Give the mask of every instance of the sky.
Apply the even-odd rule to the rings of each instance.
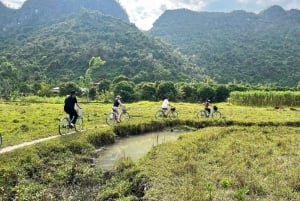
[[[211,11],[226,12],[230,12],[234,10],[245,10],[245,11],[257,13],[268,8],[273,5],[278,5],[282,7],[286,10],[295,9],[300,9],[300,0],[117,0],[126,11],[129,17],[130,22],[134,23],[139,29],[144,30],[149,30],[153,24],[165,10],[170,10],[184,8],[189,9],[195,11]],[[20,8],[25,0],[0,0],[2,2],[10,7],[15,8]]]

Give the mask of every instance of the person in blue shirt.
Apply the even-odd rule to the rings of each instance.
[[[114,100],[113,105],[113,111],[117,113],[117,121],[120,122],[120,110],[119,112],[121,105],[122,107],[121,96],[119,95],[118,94]]]
[[[76,94],[75,90],[72,90],[68,96],[66,98],[64,104],[64,110],[68,115],[69,113],[70,123],[73,128],[76,123],[78,116],[77,111],[75,109],[75,104],[80,110],[81,108],[77,101]]]

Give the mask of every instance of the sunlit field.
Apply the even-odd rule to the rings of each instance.
[[[0,103],[0,110],[1,114],[0,119],[1,125],[0,132],[3,136],[3,147],[20,143],[26,141],[52,136],[58,134],[58,120],[66,115],[63,110],[63,98],[60,103],[37,103],[15,102]],[[284,108],[276,109],[272,107],[253,107],[237,106],[226,103],[217,104],[219,110],[222,114],[222,118],[218,121],[222,122],[251,123],[262,124],[266,123],[279,124],[287,122],[299,122],[300,116],[300,108]],[[84,103],[83,99],[81,105],[84,109],[84,128],[89,129],[107,127],[105,121],[106,115],[111,111],[111,104],[97,103]],[[131,117],[129,124],[147,123],[155,120],[155,112],[161,108],[161,102],[150,102],[147,101],[143,102],[125,104]],[[180,120],[195,121],[199,121],[196,116],[198,111],[204,107],[200,104],[182,103],[172,103],[177,109]],[[210,118],[206,119],[200,119],[200,121],[214,121]]]
[[[111,104],[97,103],[88,103],[84,100],[79,99],[84,110],[83,114],[85,131],[59,137],[48,141],[18,149],[0,155],[0,200],[73,200],[76,196],[76,200],[115,200],[122,201],[143,199],[144,200],[202,201],[211,200],[260,200],[264,201],[275,200],[300,200],[299,138],[300,108],[294,107],[254,107],[238,106],[227,103],[217,103],[222,116],[219,120],[208,118],[198,119],[197,114],[199,110],[203,109],[203,105],[194,103],[171,103],[179,114],[179,120],[156,120],[154,116],[161,106],[161,102],[151,102],[145,101],[125,104],[131,117],[130,121],[120,123],[115,126],[108,126],[105,121],[106,116],[111,110]],[[3,143],[1,149],[9,146],[47,137],[58,135],[58,120],[66,115],[63,110],[63,97],[53,102],[43,103],[15,102],[0,102],[1,124],[0,132],[3,136]],[[154,148],[141,160],[134,162],[128,158],[121,160],[110,174],[106,174],[98,167],[93,164],[93,159],[98,155],[96,150],[115,142],[116,134],[138,134],[149,131],[158,131],[169,126],[183,126],[196,132],[182,135],[177,141],[163,144]]]
[[[300,128],[274,127],[254,127],[207,128],[198,131],[193,134],[187,134],[181,137],[181,139],[175,142],[166,144],[159,147],[150,152],[140,164],[142,169],[151,179],[150,185],[151,189],[147,194],[148,200],[172,200],[177,201],[187,200],[191,201],[218,200],[262,200],[266,201],[275,200],[300,200],[300,169],[299,165],[300,155]]]

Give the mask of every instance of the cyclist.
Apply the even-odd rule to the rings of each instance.
[[[75,90],[72,90],[68,96],[66,98],[64,104],[64,111],[68,114],[69,114],[70,121],[71,127],[74,127],[76,123],[76,121],[78,117],[77,111],[75,109],[75,103],[80,110],[81,108],[77,101],[76,94]]]
[[[208,100],[204,103],[204,109],[208,112],[208,116],[209,116],[211,112],[210,103],[212,101]]]
[[[170,111],[168,109],[168,105],[170,105],[169,100],[169,99],[170,98],[166,97],[163,102],[162,105],[162,110],[164,114],[165,117],[168,113]]]
[[[120,112],[119,110],[122,105],[121,98],[120,94],[119,96],[118,94],[114,100],[113,105],[113,112],[116,112],[117,116],[117,121],[120,122]]]

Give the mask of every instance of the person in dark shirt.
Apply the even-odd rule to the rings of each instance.
[[[77,111],[75,109],[75,103],[80,110],[81,108],[79,104],[78,104],[76,96],[76,93],[73,89],[68,96],[66,98],[64,104],[64,111],[69,115],[71,126],[75,127],[74,126],[78,117]]]
[[[204,109],[208,112],[208,116],[209,116],[211,112],[210,103],[212,101],[208,100],[204,103]]]
[[[117,115],[117,121],[120,121],[120,112],[119,110],[122,104],[121,99],[120,101],[121,97],[120,95],[117,95],[115,99],[114,100],[113,104],[113,108],[112,108],[115,113],[116,111]]]

